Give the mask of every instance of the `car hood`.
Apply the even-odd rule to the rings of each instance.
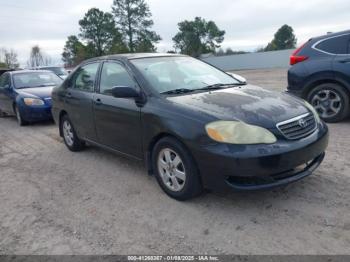
[[[309,112],[302,100],[285,93],[280,93],[266,90],[257,86],[249,85],[244,86],[202,93],[195,93],[178,96],[166,97],[170,102],[184,106],[196,111],[207,114],[221,120],[237,120],[250,124],[262,126],[266,128],[275,128],[277,123],[302,115]]]
[[[33,96],[41,98],[46,98],[51,97],[51,95],[52,91],[55,86],[52,86],[48,87],[44,87],[30,88],[18,89],[16,90],[19,95],[25,96],[29,96],[29,97]]]

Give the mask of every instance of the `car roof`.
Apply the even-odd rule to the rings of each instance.
[[[312,38],[312,40],[320,40],[333,37],[346,34],[350,34],[350,30],[344,30],[346,31],[334,32],[336,33],[331,33],[316,37]]]
[[[25,73],[47,73],[47,72],[51,73],[51,71],[43,70],[16,70],[18,71],[14,71],[8,72],[12,75],[20,74]]]
[[[41,66],[36,68],[40,69],[51,68],[63,68],[60,66]]]
[[[118,54],[105,56],[93,58],[85,61],[85,62],[89,62],[103,60],[123,59],[131,60],[136,59],[147,58],[166,57],[178,57],[180,56],[185,57],[185,55],[178,54],[164,53],[127,53],[125,54]]]

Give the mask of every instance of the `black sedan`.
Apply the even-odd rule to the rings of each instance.
[[[131,54],[97,58],[84,62],[66,79],[62,85],[53,91],[53,115],[66,145],[72,151],[78,151],[84,148],[86,142],[145,162],[150,173],[155,175],[162,189],[170,196],[178,200],[184,200],[197,196],[205,189],[220,190],[227,188],[242,190],[266,189],[291,183],[308,176],[318,167],[324,158],[328,140],[328,129],[311,106],[303,100],[287,94],[281,94],[265,90],[259,87],[248,85],[207,64],[187,56],[162,54]]]

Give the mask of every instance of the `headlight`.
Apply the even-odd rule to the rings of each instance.
[[[318,113],[314,107],[306,101],[305,100],[305,105],[314,115],[317,122],[318,123],[322,122],[321,121],[320,117]]]
[[[34,98],[24,98],[24,103],[28,106],[41,106],[45,104],[43,100]]]
[[[234,144],[272,144],[277,141],[276,137],[271,132],[264,128],[257,126],[247,124],[242,122],[234,121],[218,121],[206,125],[206,130],[209,137],[214,140],[218,142]]]

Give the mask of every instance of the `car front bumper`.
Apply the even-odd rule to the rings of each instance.
[[[36,107],[22,106],[23,107],[19,108],[23,119],[26,121],[31,122],[41,121],[50,120],[52,119],[51,108],[51,106]]]
[[[245,190],[260,190],[273,188],[295,182],[312,174],[323,161],[328,143],[329,136],[327,126],[322,123],[317,131],[305,138],[297,141],[292,141],[280,140],[276,143],[271,145],[237,145],[215,144],[198,148],[194,151],[194,156],[198,165],[204,187],[208,189],[221,191],[226,189]]]

